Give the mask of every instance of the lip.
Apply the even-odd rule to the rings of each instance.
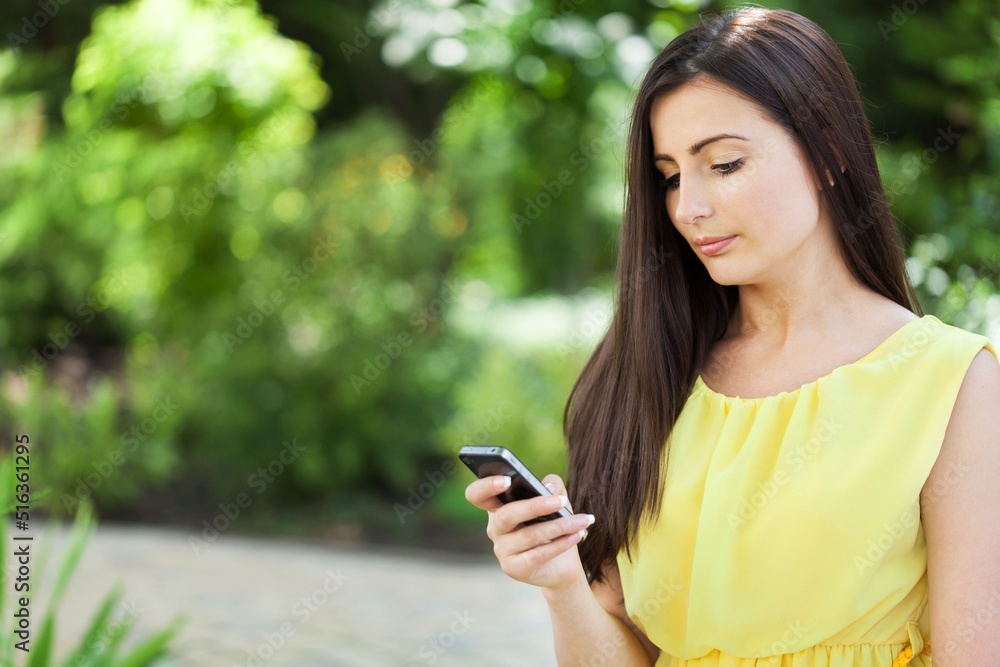
[[[736,235],[721,237],[705,237],[696,241],[696,243],[703,254],[707,256],[711,256],[720,252],[730,244]]]

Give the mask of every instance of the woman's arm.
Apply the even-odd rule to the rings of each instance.
[[[642,634],[629,618],[625,610],[618,568],[614,565],[604,569],[607,578],[603,583],[594,582],[589,587],[581,568],[580,579],[567,588],[544,588],[543,592],[550,610],[557,661],[560,666],[593,667],[600,665],[612,665],[653,667],[660,650]]]
[[[939,455],[921,494],[921,514],[927,544],[931,656],[934,667],[965,667],[969,665],[1000,665],[1000,365],[989,350],[983,349],[972,362],[959,392]]]
[[[488,512],[487,535],[494,543],[494,552],[505,574],[516,580],[541,587],[549,607],[558,662],[562,667],[595,667],[609,665],[628,667],[651,667],[654,663],[652,645],[644,644],[630,628],[624,608],[617,566],[604,585],[595,584],[593,590],[588,584],[576,545],[592,519],[585,513],[524,526],[525,521],[551,513],[558,508],[560,500],[569,505],[564,484],[557,475],[547,475],[543,480],[554,495],[517,500],[504,504],[496,496],[510,484],[510,477],[496,475],[476,480],[466,487],[466,499]],[[617,590],[607,587],[613,581],[617,583]],[[602,603],[617,612],[606,610]]]

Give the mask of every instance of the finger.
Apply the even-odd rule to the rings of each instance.
[[[499,534],[510,532],[526,521],[551,514],[558,513],[560,509],[569,505],[567,496],[562,495],[547,495],[509,502],[494,512],[495,528]]]
[[[561,478],[555,474],[548,474],[542,480],[544,485],[555,495],[567,495],[567,490]]]
[[[543,479],[543,484],[555,495],[568,495],[566,487],[561,477],[555,474],[548,474]],[[574,512],[571,504],[566,507],[570,512]]]
[[[579,532],[575,532],[513,556],[505,570],[524,573],[524,577],[528,577],[540,567],[562,553],[576,546],[581,538]]]
[[[494,552],[499,557],[519,554],[543,544],[560,538],[571,533],[578,533],[586,531],[593,522],[592,514],[577,514],[570,516],[530,525],[514,531],[495,543]]]
[[[465,492],[466,499],[474,505],[488,511],[495,511],[503,506],[503,502],[496,497],[510,486],[510,478],[505,475],[494,475],[478,479],[467,486]]]

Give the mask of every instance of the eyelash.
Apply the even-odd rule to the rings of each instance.
[[[744,157],[728,163],[713,165],[713,169],[719,167],[729,168],[718,172],[721,176],[726,176],[734,173],[740,169],[744,162]],[[676,181],[680,174],[670,177],[669,179],[665,178],[659,179],[659,187],[661,191],[670,191],[680,187]]]

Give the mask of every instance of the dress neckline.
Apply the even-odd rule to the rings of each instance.
[[[909,321],[896,330],[871,351],[856,361],[836,367],[825,375],[791,390],[782,391],[771,395],[760,397],[749,397],[732,396],[718,392],[710,388],[704,381],[700,373],[697,375],[694,385],[695,389],[700,389],[710,396],[718,397],[728,402],[751,403],[760,403],[770,400],[775,400],[796,395],[803,390],[816,385],[844,369],[859,365],[867,361],[885,348],[912,325],[932,319],[939,321],[934,315],[926,314],[923,316]]]

